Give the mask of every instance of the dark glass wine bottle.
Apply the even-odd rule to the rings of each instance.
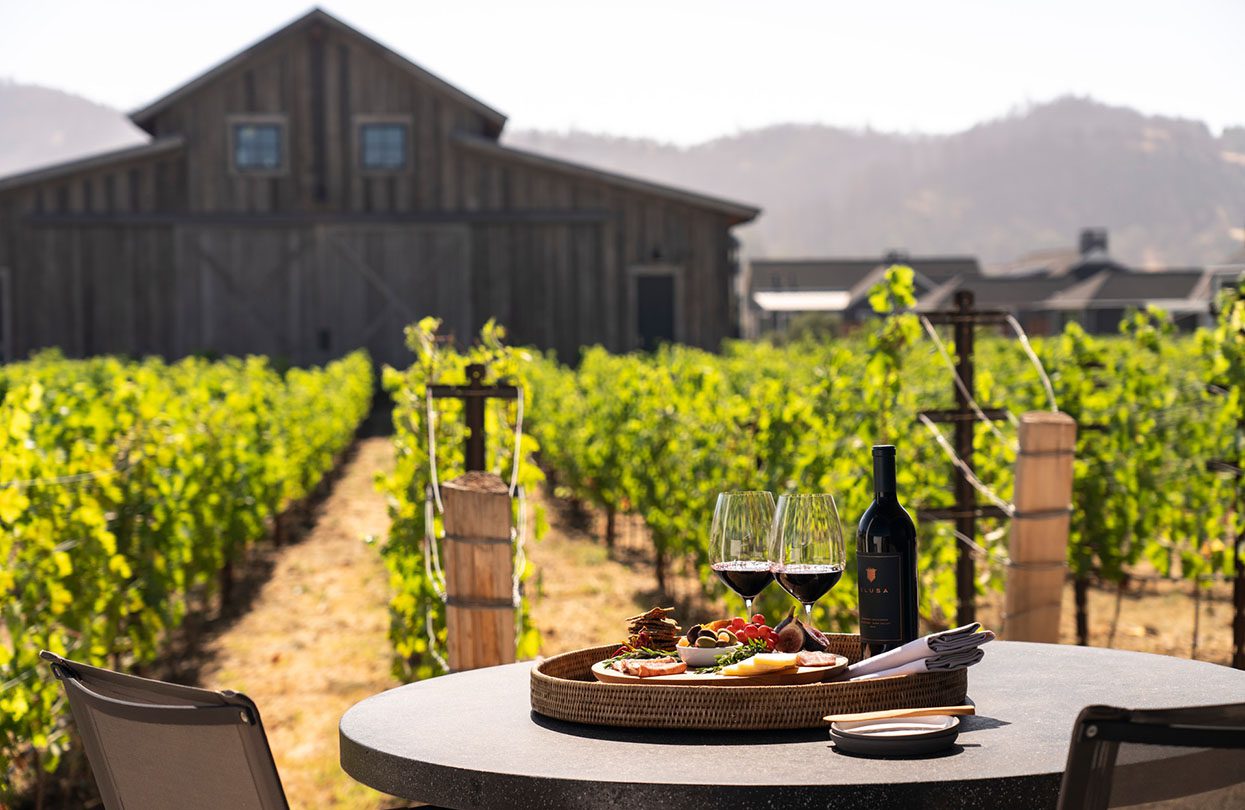
[[[917,551],[915,525],[898,500],[896,489],[896,454],[894,445],[873,446],[874,485],[875,499],[859,520],[856,547],[860,629],[863,657],[869,657],[895,648],[915,639],[918,634]]]

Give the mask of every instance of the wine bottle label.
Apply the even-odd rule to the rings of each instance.
[[[863,639],[876,642],[898,642],[901,635],[901,621],[900,617],[902,600],[900,589],[902,585],[900,554],[873,554],[859,553],[857,557],[859,602],[860,634]]]

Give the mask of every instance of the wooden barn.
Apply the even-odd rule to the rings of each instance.
[[[406,364],[402,327],[421,317],[437,314],[458,337],[470,336],[490,316],[509,326],[514,341],[555,349],[568,360],[584,345],[601,344],[617,352],[671,340],[712,348],[737,331],[737,251],[730,228],[755,218],[757,208],[512,149],[498,142],[506,119],[498,112],[317,8],[129,117],[152,138],[146,144],[0,180],[0,352],[12,360],[42,347],[59,346],[69,355],[126,354],[263,353],[298,363],[320,362],[363,346],[379,361]]]

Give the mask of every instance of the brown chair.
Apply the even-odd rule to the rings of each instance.
[[[287,810],[288,806],[256,706],[245,695],[193,688],[123,674],[75,662],[45,651],[41,654],[62,682],[104,805],[109,810],[180,808],[187,810],[214,810],[225,807],[252,810]]]
[[[230,691],[217,692],[142,678],[78,663],[45,651],[40,654],[63,685],[103,802],[107,810],[223,810],[288,810],[288,805],[256,705],[244,695]]]
[[[1102,810],[1119,807],[1214,810],[1245,807],[1245,703],[1198,707],[1151,710],[1131,710],[1100,705],[1086,707],[1077,718],[1059,797],[1059,810]]]

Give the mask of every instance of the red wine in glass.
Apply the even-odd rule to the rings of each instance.
[[[791,564],[774,570],[774,578],[785,591],[803,604],[810,605],[814,603],[838,583],[843,573],[843,566],[808,564]]]
[[[749,603],[757,597],[773,579],[769,561],[749,561],[735,560],[711,564],[711,568],[718,577],[732,590],[743,598]]]
[[[773,524],[771,543],[774,558],[773,573],[781,587],[804,605],[806,618],[811,619],[812,605],[840,581],[846,561],[841,523],[831,494],[793,494],[783,496],[779,499]]]
[[[710,564],[716,575],[731,589],[744,599],[747,615],[752,615],[752,602],[773,579],[769,540],[769,533],[775,510],[772,494],[765,491],[721,492],[716,503],[710,535]]]

